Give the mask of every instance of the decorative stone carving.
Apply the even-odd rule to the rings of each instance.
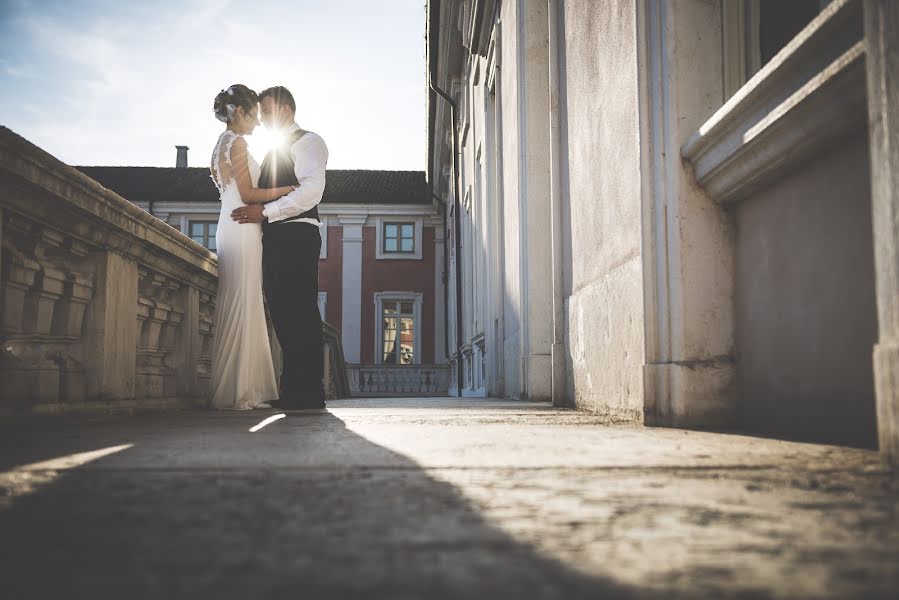
[[[55,335],[75,338],[81,335],[84,316],[87,306],[91,299],[93,291],[93,282],[91,277],[76,272],[67,272],[62,298],[58,302],[55,310],[51,332]]]
[[[3,262],[0,271],[3,275],[2,290],[3,296],[1,329],[5,333],[19,333],[25,329],[24,321],[26,297],[34,283],[36,274],[40,271],[40,266],[37,262],[17,250],[4,236],[3,251]]]
[[[59,370],[55,362],[46,355],[41,346],[27,339],[4,340],[0,358],[0,396],[13,408],[23,407],[43,402],[57,402],[59,397]]]
[[[201,390],[204,394],[208,393],[211,375],[212,347],[214,328],[214,322],[215,300],[214,296],[208,293],[200,292],[199,319],[199,325],[200,347],[198,365],[198,377]]]
[[[93,295],[93,277],[84,260],[90,248],[62,232],[20,215],[11,214],[4,219],[1,284],[3,300],[1,324],[3,350],[0,354],[0,371],[3,375],[2,395],[12,399],[12,406],[82,401],[85,395],[84,376],[80,344],[85,311]]]
[[[176,393],[176,366],[171,355],[178,327],[184,315],[184,308],[174,306],[179,299],[182,284],[174,279],[141,266],[138,270],[138,283],[137,316],[139,331],[137,343],[137,365],[136,394],[140,397],[174,397]]]

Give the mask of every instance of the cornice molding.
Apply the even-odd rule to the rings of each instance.
[[[774,182],[785,172],[797,167],[847,137],[866,128],[865,48],[862,29],[862,4],[860,0],[838,0],[830,5],[702,126],[682,148],[682,156],[692,164],[696,180],[718,203],[737,201]]]

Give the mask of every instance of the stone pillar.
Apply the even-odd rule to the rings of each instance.
[[[185,311],[176,335],[174,353],[177,366],[176,385],[176,392],[179,397],[192,397],[200,395],[197,375],[200,352],[200,344],[199,321],[200,315],[199,290],[193,286],[187,285],[181,291],[181,305]]]
[[[526,398],[535,401],[552,401],[552,363],[551,359],[553,318],[552,285],[552,238],[546,233],[551,221],[550,130],[547,122],[550,115],[548,14],[546,0],[521,0],[518,68],[520,72],[519,107],[519,138],[522,145],[519,170],[521,267],[523,354],[522,361],[522,381]]]
[[[96,279],[94,298],[87,311],[84,340],[84,355],[88,400],[109,400],[133,398],[135,393],[136,351],[138,334],[136,312],[138,293],[138,272],[136,262],[112,251],[103,251],[92,256]]]
[[[446,312],[443,275],[444,263],[444,232],[442,223],[434,226],[434,253],[435,285],[434,296],[435,300],[434,321],[435,331],[434,364],[443,364],[446,360],[446,350],[445,339],[446,333],[444,325]]]
[[[564,110],[562,90],[562,59],[565,42],[563,27],[564,19],[562,15],[563,5],[559,0],[547,0],[548,23],[550,113],[550,226],[552,257],[552,295],[551,388],[553,406],[571,406],[566,394],[565,326],[564,303],[563,238],[563,180],[565,176],[562,169],[564,148],[562,130],[564,119]]]
[[[892,0],[864,0],[868,104],[874,240],[874,250],[879,337],[873,356],[880,451],[888,461],[899,465],[899,4]]]
[[[720,106],[723,91],[721,48],[721,4],[716,2],[638,2],[637,32],[638,64],[647,65],[640,70],[640,121],[643,209],[642,251],[645,317],[644,414],[645,424],[689,427],[732,426],[737,418],[734,297],[734,227],[729,216],[699,187],[681,155],[681,148]]]
[[[343,229],[342,309],[341,333],[345,359],[349,363],[359,363],[361,359],[362,268],[363,246],[362,230],[366,219],[365,215],[338,216]]]

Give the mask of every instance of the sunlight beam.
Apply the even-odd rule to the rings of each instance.
[[[254,433],[260,430],[270,424],[278,420],[286,417],[286,414],[282,413],[275,415],[271,416],[265,419],[256,425],[250,428],[249,431]]]
[[[48,460],[25,465],[15,468],[14,471],[37,471],[50,470],[57,471],[71,469],[99,459],[109,455],[117,453],[133,447],[132,443],[114,446],[96,450],[72,454]]]
[[[135,444],[129,443],[85,452],[75,453],[43,461],[22,465],[0,473],[0,511],[9,508],[14,500],[21,497],[32,493],[50,484],[60,476],[64,471],[71,470],[110,455],[132,448]]]

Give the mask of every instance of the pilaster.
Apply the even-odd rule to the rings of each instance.
[[[346,361],[350,363],[359,363],[361,358],[362,274],[363,244],[362,230],[367,219],[366,215],[339,215],[338,220],[343,228],[342,313],[341,332],[343,349]]]

